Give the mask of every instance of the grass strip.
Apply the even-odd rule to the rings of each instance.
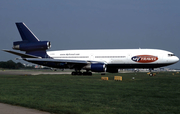
[[[0,75],[0,102],[27,107],[59,114],[124,114],[152,114],[157,113],[166,114],[175,113],[175,114],[180,112],[180,74],[174,74],[166,72],[167,73],[159,73],[154,77],[150,77],[145,73],[106,74],[105,76],[110,78],[108,81],[101,80],[102,75],[96,74],[92,76],[82,76],[60,75],[44,75],[30,76]],[[123,76],[123,81],[113,81],[114,76]],[[135,80],[132,80],[132,77],[135,77]]]

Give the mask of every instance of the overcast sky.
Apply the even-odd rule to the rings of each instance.
[[[144,48],[161,49],[173,52],[180,58],[180,47],[179,43],[180,39],[180,0],[1,0],[0,5],[0,34],[1,42],[0,49],[12,49],[13,41],[17,41],[22,40],[15,25],[15,22],[24,22],[33,32],[40,40],[44,40],[51,41],[52,46],[50,50],[73,49],[109,49],[119,49]],[[0,61],[14,60],[17,56],[1,51],[0,52]],[[173,65],[169,66],[169,68],[180,68],[180,62]]]

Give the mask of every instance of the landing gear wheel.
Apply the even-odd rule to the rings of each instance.
[[[82,75],[82,72],[77,72],[77,75]]]
[[[83,72],[83,75],[87,75],[92,76],[92,72]]]
[[[75,72],[75,71],[70,74],[72,75],[82,75],[82,72]]]
[[[150,73],[149,75],[150,77],[154,76],[153,73]]]
[[[72,72],[71,75],[76,75],[76,72]]]

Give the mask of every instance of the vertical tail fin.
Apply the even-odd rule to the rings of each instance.
[[[18,29],[20,34],[23,41],[32,42],[36,42],[40,41],[33,33],[24,23],[20,22],[18,23],[16,23],[16,25]]]
[[[18,23],[16,23],[16,25],[20,34],[20,35],[22,39],[22,41],[19,41],[13,42],[13,49],[19,50],[21,51],[25,51],[26,53],[27,54],[35,56],[39,56],[43,58],[47,58],[49,57],[46,52],[46,50],[50,48],[51,46],[50,42],[48,41],[40,41],[32,32],[24,23],[20,22]]]

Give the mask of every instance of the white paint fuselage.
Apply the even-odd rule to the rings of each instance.
[[[155,68],[170,65],[175,63],[179,61],[179,58],[176,56],[171,52],[163,50],[155,49],[98,49],[94,50],[70,50],[52,51],[48,51],[47,54],[51,57],[55,59],[59,59],[74,60],[84,60],[92,62],[102,62],[108,65],[113,65],[118,68]]]

